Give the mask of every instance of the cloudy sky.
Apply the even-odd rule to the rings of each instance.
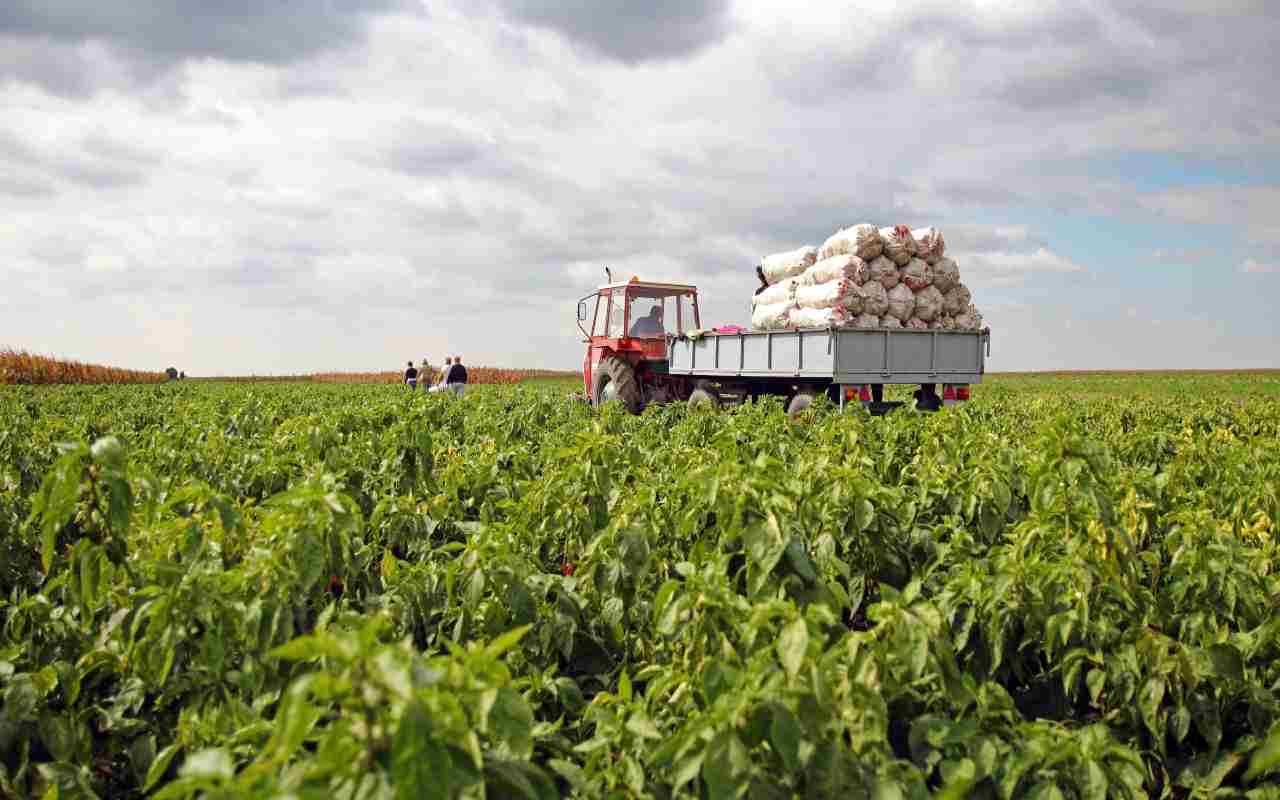
[[[1280,49],[1280,16],[1267,0],[1102,0],[1074,3],[979,0],[798,4],[744,0],[225,0],[5,0],[0,3],[0,345],[125,366],[217,374],[393,369],[406,360],[462,352],[474,364],[574,368],[582,363],[574,304],[602,280],[604,264],[624,273],[698,283],[707,323],[746,323],[760,255],[821,241],[837,228],[860,222],[939,226],[993,332],[991,369],[1280,367]]]

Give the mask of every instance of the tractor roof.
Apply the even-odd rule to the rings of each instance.
[[[618,281],[600,286],[599,289],[607,289],[632,287],[642,289],[651,289],[676,293],[680,293],[697,290],[694,285],[665,282],[646,281],[633,278],[627,281]]]

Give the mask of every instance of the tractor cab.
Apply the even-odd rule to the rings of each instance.
[[[592,403],[598,405],[613,399],[621,400],[634,413],[650,402],[677,399],[668,395],[679,392],[679,387],[667,379],[668,338],[700,326],[696,286],[642,281],[633,276],[629,281],[609,283],[578,302],[578,325],[588,345],[583,368],[584,388]]]

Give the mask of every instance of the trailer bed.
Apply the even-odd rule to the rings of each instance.
[[[791,378],[841,384],[971,384],[981,382],[990,345],[990,330],[970,331],[895,329],[850,329],[823,328],[776,331],[751,331],[739,333],[709,333],[694,339],[686,337],[672,338],[668,346],[668,369],[671,374],[713,378]]]

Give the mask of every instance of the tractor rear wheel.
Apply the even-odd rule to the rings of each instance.
[[[597,408],[612,400],[620,400],[630,413],[639,414],[643,407],[643,399],[640,385],[631,366],[624,360],[615,356],[608,356],[600,361],[593,373],[593,400]]]

